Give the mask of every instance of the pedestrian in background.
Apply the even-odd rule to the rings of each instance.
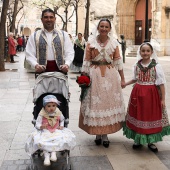
[[[123,59],[123,63],[125,63],[125,55],[126,47],[126,43],[124,35],[120,35],[121,41],[121,43],[117,38],[117,40],[121,45],[122,55]]]
[[[8,38],[8,53],[10,56],[10,61],[11,63],[15,63],[14,58],[14,57],[16,54],[16,45],[17,45],[15,40],[13,36],[14,34],[11,32],[10,31]]]
[[[16,36],[13,35],[14,40],[16,49],[17,49],[17,45],[18,45],[17,41]]]
[[[18,45],[17,47],[17,51],[21,52],[22,50],[23,41],[21,37],[21,36],[18,35],[17,41]]]
[[[26,46],[28,41],[29,37],[30,36],[26,36]]]
[[[101,19],[97,26],[89,37],[85,51],[84,61],[83,62],[82,73],[90,76],[91,81],[91,85],[88,89],[87,93],[84,99],[81,103],[79,121],[79,127],[91,135],[96,135],[95,144],[99,145],[103,144],[104,147],[108,148],[110,143],[107,135],[119,131],[122,127],[125,120],[125,106],[122,91],[122,87],[125,87],[125,82],[123,70],[123,64],[119,52],[117,39],[113,38],[113,34],[112,30],[111,23],[108,19]]]
[[[139,48],[138,53],[138,62],[134,66],[134,72],[133,79],[125,83],[126,86],[131,84],[136,83],[133,88],[131,94],[128,107],[126,119],[126,124],[123,130],[126,137],[134,140],[133,149],[139,148],[143,145],[148,144],[148,147],[151,151],[156,152],[158,151],[157,147],[152,143],[158,142],[163,140],[162,137],[170,134],[170,129],[168,117],[165,102],[165,78],[164,73],[161,66],[158,62],[157,55],[155,50],[151,44],[147,42],[142,44]]]
[[[22,51],[25,51],[26,44],[26,40],[24,34],[22,37]]]
[[[85,39],[83,38],[81,33],[78,33],[78,36],[74,43],[74,49],[75,53],[73,63],[72,63],[70,68],[71,70],[81,72],[82,64],[83,64],[83,60],[85,45]]]

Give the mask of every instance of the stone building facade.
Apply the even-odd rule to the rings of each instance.
[[[149,24],[149,29],[150,41],[154,43],[160,51],[160,55],[170,55],[170,5],[170,1],[168,0],[149,0],[149,9],[148,13],[149,13],[148,17],[149,21],[151,21]],[[118,0],[117,5],[117,10],[116,8],[117,13],[117,17],[118,19],[119,25],[116,25],[116,29],[118,33],[123,34],[124,34],[127,40],[128,44],[132,44],[136,45],[137,41],[135,41],[137,30],[136,29],[141,29],[142,33],[142,42],[144,39],[144,33],[143,35],[145,25],[143,25],[139,28],[136,23],[139,19],[143,20],[146,18],[142,18],[142,17],[145,13],[145,0],[122,0]],[[143,10],[143,14],[141,10],[141,19],[138,15],[138,11],[135,9],[139,9],[142,8],[143,6],[144,12]]]
[[[90,28],[89,32],[91,32],[93,28],[98,22],[103,17],[107,18],[111,20],[113,32],[115,37],[119,38],[122,33],[125,37],[127,46],[138,45],[142,43],[145,39],[145,10],[146,0],[112,0],[108,1],[98,0],[91,0],[90,7]],[[159,51],[159,55],[170,55],[170,0],[148,0],[148,8],[149,38],[151,42],[155,44],[155,45]],[[37,8],[32,8],[34,7],[28,8],[28,5],[25,11],[26,13],[24,18],[20,21],[20,28],[23,28],[23,35],[30,35],[30,33],[34,32],[36,28],[42,27],[41,20],[40,21],[41,10],[37,10]],[[84,33],[85,16],[86,12],[85,7],[85,0],[82,0],[81,6],[79,7],[78,16],[78,32]],[[74,36],[75,36],[75,21],[74,16],[68,26],[68,32]],[[59,19],[56,15],[57,18],[56,23],[61,29],[61,24]]]
[[[114,28],[115,34],[119,37],[120,33],[124,35],[126,39],[127,45],[138,45],[142,43],[145,39],[145,18],[146,0],[117,0],[105,1],[105,3],[101,0],[95,0],[91,2],[91,26],[95,23],[102,17],[106,17],[111,19]],[[170,0],[148,0],[148,10],[149,38],[152,43],[156,46],[159,51],[159,55],[170,55]]]

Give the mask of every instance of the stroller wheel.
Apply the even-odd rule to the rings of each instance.
[[[71,165],[69,166],[65,166],[61,169],[64,170],[71,170]]]
[[[68,170],[71,170],[71,163],[70,166]]]
[[[42,151],[41,150],[37,150],[32,156],[34,157],[38,157],[42,156],[41,153],[42,155]]]
[[[68,164],[65,170],[72,170],[72,165],[70,164]]]
[[[26,169],[27,170],[38,170],[38,167],[35,165],[28,165]]]

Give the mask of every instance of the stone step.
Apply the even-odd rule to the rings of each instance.
[[[137,54],[137,52],[130,52],[127,54]]]
[[[137,53],[137,50],[131,50],[132,53]]]
[[[128,46],[129,50],[126,56],[129,57],[136,57],[137,55],[137,51],[139,47],[139,45],[132,45]]]
[[[126,55],[126,57],[134,57],[135,59],[136,55]]]

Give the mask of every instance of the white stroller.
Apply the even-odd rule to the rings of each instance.
[[[69,122],[69,105],[68,107],[69,99],[69,92],[68,79],[67,75],[64,74],[60,72],[46,72],[38,75],[38,77],[36,74],[36,78],[35,85],[33,91],[33,101],[34,105],[33,114],[34,118],[32,122],[34,125],[35,127],[35,123],[39,113],[43,106],[43,99],[46,95],[50,95],[51,94],[57,97],[57,98],[61,103],[58,107],[62,113],[65,118],[64,125],[64,127],[67,127]],[[69,157],[70,151],[68,150],[62,150],[64,151],[60,151],[62,157],[66,158],[66,163],[62,163],[62,168],[60,165],[60,169],[63,170],[71,170],[71,163]],[[43,155],[41,150],[39,150],[34,153],[34,154],[31,155],[31,164],[33,164],[26,169],[35,170],[42,169],[42,167],[40,168],[38,168],[37,162],[35,158],[39,158]],[[30,147],[26,145],[25,149],[27,153],[28,152],[29,152]],[[55,163],[53,163],[50,168],[51,170],[53,165],[54,166]],[[61,166],[61,162],[60,160],[60,164]]]

